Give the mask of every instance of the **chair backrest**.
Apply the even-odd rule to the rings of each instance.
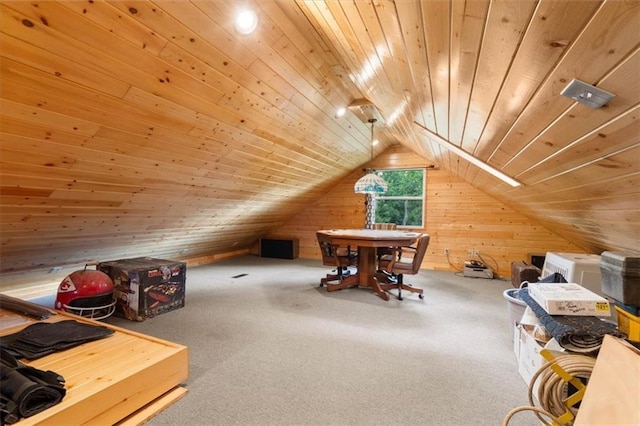
[[[328,266],[338,266],[335,254],[335,247],[331,243],[329,237],[324,234],[320,233],[316,233],[317,238],[321,252],[323,265]]]
[[[395,230],[397,229],[397,225],[394,223],[375,223],[372,225],[372,229],[383,230]]]
[[[331,239],[327,235],[320,233],[316,233],[317,238],[321,252],[323,265],[328,266],[340,266],[344,267],[356,264],[357,258],[357,254],[351,251],[350,246],[344,246],[331,243]]]
[[[416,250],[412,263],[411,274],[417,274],[419,271],[427,249],[431,237],[427,234],[423,234],[419,239],[417,243]]]
[[[428,246],[430,238],[429,234],[423,234],[418,240],[413,253],[413,257],[410,262],[397,261],[390,265],[390,272],[409,274],[413,275],[418,274]]]

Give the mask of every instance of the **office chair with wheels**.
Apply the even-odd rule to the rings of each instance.
[[[379,261],[378,268],[384,271],[388,274],[396,274],[395,282],[384,282],[380,283],[380,287],[385,291],[397,288],[398,292],[397,298],[402,301],[402,290],[417,293],[419,298],[424,299],[423,290],[404,283],[404,274],[414,275],[418,274],[429,243],[430,236],[424,233],[418,240],[415,247],[394,247],[392,254],[383,256]]]
[[[357,252],[351,250],[350,246],[340,246],[331,243],[330,238],[323,234],[316,233],[321,252],[323,265],[328,266],[332,266],[336,268],[336,274],[328,274],[323,278],[321,280],[320,287],[322,287],[326,284],[329,290],[332,281],[342,282],[345,277],[349,275],[348,267],[357,265]]]

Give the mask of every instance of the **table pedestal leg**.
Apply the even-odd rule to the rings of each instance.
[[[374,292],[384,300],[389,300],[389,296],[380,286],[378,281],[375,277],[376,261],[376,247],[359,247],[359,269],[358,274],[360,275],[359,286],[372,288]]]
[[[327,291],[331,292],[343,289],[357,286],[361,288],[370,288],[380,297],[384,300],[389,300],[389,294],[382,289],[378,280],[375,275],[376,263],[376,247],[359,247],[358,252],[358,272],[345,277],[341,282],[334,284],[326,283]]]
[[[359,286],[359,274],[355,273],[350,275],[346,277],[340,282],[336,284],[332,284],[326,283],[327,291],[330,292],[339,290],[351,287]]]

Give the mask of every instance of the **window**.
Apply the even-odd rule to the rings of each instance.
[[[378,170],[377,172],[388,184],[388,191],[381,195],[377,195],[373,196],[373,208],[375,212],[375,223],[394,223],[400,226],[423,227],[424,207],[425,169],[397,169],[395,170]]]

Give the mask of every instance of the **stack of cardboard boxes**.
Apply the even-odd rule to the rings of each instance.
[[[575,283],[541,283],[539,284],[529,284],[528,289],[530,297],[550,315],[577,316],[594,316],[606,318],[610,316],[610,305],[606,299],[587,289]],[[541,354],[542,349],[547,349],[554,357],[573,353],[561,346],[554,338],[549,339],[539,335],[530,321],[523,319],[520,324],[516,325],[514,339],[514,351],[518,360],[520,374],[527,384],[531,384],[532,376],[547,362]],[[530,311],[525,311],[525,317],[533,315]],[[534,384],[534,394],[537,393],[537,385]]]

